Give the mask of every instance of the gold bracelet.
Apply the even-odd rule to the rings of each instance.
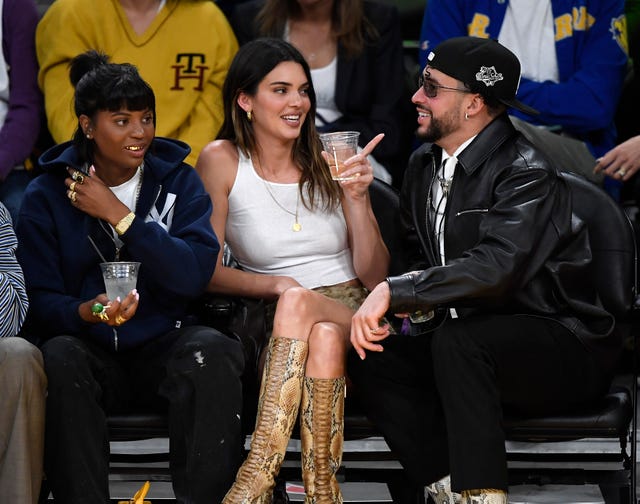
[[[135,212],[131,212],[124,217],[116,224],[115,229],[118,235],[121,236],[128,230],[132,223],[135,217]]]

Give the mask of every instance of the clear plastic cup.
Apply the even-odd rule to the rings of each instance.
[[[119,261],[117,262],[106,262],[100,264],[103,276],[107,296],[110,300],[114,300],[118,297],[123,300],[132,290],[136,288],[140,262],[131,262]]]
[[[343,176],[344,169],[344,161],[353,156],[357,153],[359,132],[355,131],[346,131],[340,132],[323,133],[319,135],[322,142],[324,150],[330,155],[328,160],[332,178],[337,181],[350,180],[357,177],[355,175],[347,177]]]

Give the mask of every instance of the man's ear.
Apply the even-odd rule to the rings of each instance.
[[[467,111],[470,117],[471,116],[475,115],[483,109],[486,109],[487,107],[483,97],[479,94],[473,94]]]

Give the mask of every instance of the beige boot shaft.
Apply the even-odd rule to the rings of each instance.
[[[308,378],[304,378],[300,418],[300,430],[302,450],[302,472],[306,495],[305,504],[331,504],[343,502],[336,474],[341,464],[343,447],[345,377],[333,379]]]

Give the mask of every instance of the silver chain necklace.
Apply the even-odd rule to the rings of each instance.
[[[102,220],[99,218],[99,222],[102,228],[109,237],[113,242],[115,247],[115,261],[120,261],[120,252],[124,243],[119,237],[113,226],[109,225],[110,230],[107,230]],[[139,178],[136,185],[134,202],[133,209],[129,209],[135,212],[137,205],[141,189],[143,179],[144,169],[144,160],[135,172],[134,176],[139,174]]]
[[[297,187],[296,196],[296,203],[295,212],[290,211],[279,202],[274,195],[269,187],[269,185],[265,178],[263,168],[258,155],[258,166],[260,170],[260,177],[266,190],[271,198],[278,207],[290,215],[294,216],[294,222],[291,229],[295,232],[298,232],[302,230],[302,226],[299,220],[299,209],[300,191]]]

